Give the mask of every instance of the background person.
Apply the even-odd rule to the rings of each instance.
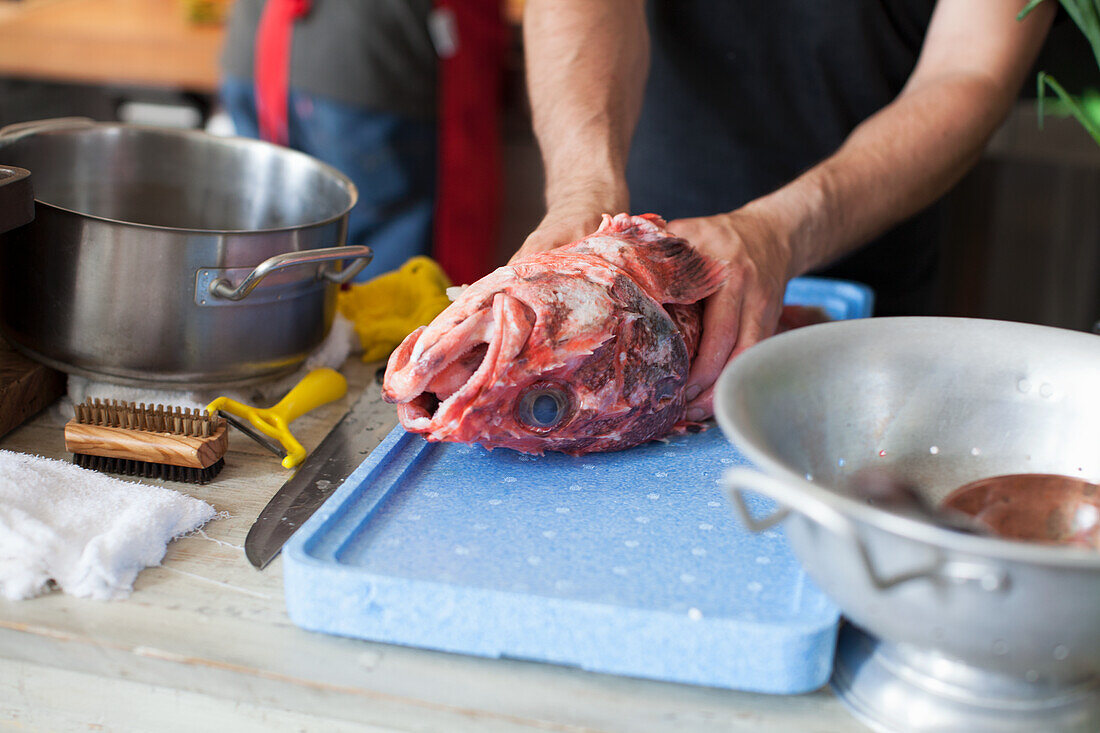
[[[412,256],[430,253],[435,199],[437,150],[436,115],[437,56],[427,28],[433,0],[236,0],[231,11],[223,54],[222,100],[240,135],[265,138],[298,149],[339,169],[357,185],[360,200],[349,215],[347,244],[370,246],[375,251],[371,265],[359,276],[361,280],[399,267]],[[286,74],[285,127],[267,125],[257,106],[256,85],[265,73]],[[266,48],[267,67],[256,65],[258,36]]]

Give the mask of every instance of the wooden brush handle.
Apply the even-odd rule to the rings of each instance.
[[[197,468],[207,468],[224,456],[228,446],[227,429],[223,422],[209,438],[78,423],[72,419],[64,426],[65,447],[68,452]]]

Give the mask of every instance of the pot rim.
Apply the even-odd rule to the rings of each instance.
[[[1097,338],[1089,334],[1044,326],[986,319],[947,317],[893,317],[837,321],[805,327],[771,337],[746,350],[723,371],[716,386],[714,402],[716,419],[727,439],[743,452],[755,467],[787,483],[812,501],[818,502],[849,520],[868,525],[886,533],[945,549],[996,560],[1014,561],[1032,564],[1100,570],[1100,552],[1079,548],[1035,543],[961,533],[880,509],[821,486],[790,469],[747,436],[723,408],[734,401],[726,398],[739,392],[738,379],[758,363],[766,360],[776,344],[800,338],[800,334],[827,329],[866,328],[868,323],[892,322],[891,329],[904,322],[980,324],[984,327],[1030,329],[1076,334],[1084,338]],[[793,505],[789,510],[813,521],[810,516]]]
[[[62,119],[58,120],[43,120],[41,129],[31,129],[6,137],[0,136],[0,152],[9,145],[24,138],[38,135],[71,134],[93,130],[116,129],[135,130],[170,137],[197,138],[231,143],[237,145],[268,147],[276,150],[277,154],[306,160],[334,178],[348,194],[349,202],[343,210],[330,217],[302,224],[258,229],[234,229],[178,227],[148,224],[117,219],[84,212],[49,202],[35,196],[34,202],[54,210],[109,224],[157,231],[226,236],[231,235],[269,234],[295,231],[325,226],[347,217],[358,201],[358,189],[351,179],[333,166],[303,152],[257,139],[238,136],[216,136],[202,130],[169,128],[120,122],[100,122],[78,119]],[[52,124],[68,121],[68,125]]]

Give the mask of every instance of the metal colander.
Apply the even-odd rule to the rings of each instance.
[[[771,517],[744,517],[755,528],[783,520],[793,548],[809,574],[857,625],[879,640],[856,639],[862,653],[841,643],[838,691],[871,723],[915,729],[1100,730],[1100,554],[1079,549],[1032,544],[954,532],[916,517],[899,515],[868,505],[849,492],[851,475],[869,466],[886,468],[936,502],[957,486],[983,477],[1017,473],[1056,473],[1100,481],[1100,338],[1089,334],[1016,323],[950,318],[891,318],[846,321],[814,326],[774,337],[748,350],[723,373],[717,389],[715,411],[724,432],[762,471],[733,471],[726,478],[737,505],[742,489],[769,495],[783,507]]]

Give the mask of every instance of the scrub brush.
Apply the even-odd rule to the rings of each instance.
[[[75,417],[66,424],[64,430],[66,450],[73,452],[73,461],[79,466],[103,472],[202,484],[209,482],[224,467],[224,455],[228,447],[227,428],[225,421],[196,409],[95,399],[89,398],[85,403],[74,405]]]

